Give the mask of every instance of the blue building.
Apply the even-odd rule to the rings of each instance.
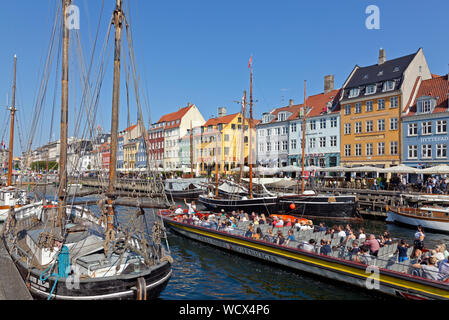
[[[137,154],[136,155],[136,159],[135,168],[139,169],[143,168],[147,168],[147,153],[145,141],[144,137],[142,135],[139,140],[137,144],[138,146]]]
[[[415,87],[416,96],[409,106],[402,118],[402,134],[403,138],[402,157],[402,163],[409,166],[423,168],[441,164],[449,164],[448,152],[449,138],[448,132],[449,114],[449,105],[448,101],[449,87],[448,77],[447,76],[435,76],[431,79],[425,80],[417,79]]]
[[[117,163],[117,169],[123,169],[124,149],[123,151],[124,143],[124,136],[122,135],[118,137],[118,138]]]

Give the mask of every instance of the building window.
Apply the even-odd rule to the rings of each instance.
[[[344,110],[345,108],[345,115],[347,115],[351,114],[351,105],[345,105]]]
[[[362,112],[362,110],[361,103],[356,103],[355,106],[354,114],[355,113],[357,114]]]
[[[408,136],[417,136],[418,134],[418,127],[417,123],[409,123],[408,126]]]
[[[394,97],[390,97],[390,108],[394,108],[398,107],[398,97],[396,96]]]
[[[432,133],[432,125],[431,121],[425,121],[427,122],[422,122],[422,135],[431,135]]]
[[[282,128],[282,134],[285,135],[286,135],[288,130],[287,126],[286,126]]]
[[[344,153],[346,157],[350,157],[351,155],[351,145],[348,145],[348,144],[344,146]]]
[[[320,158],[319,161],[319,166],[323,168],[326,166],[325,163],[325,159],[324,158]]]
[[[368,156],[372,156],[373,154],[373,144],[371,143],[367,143],[366,146],[366,155]]]
[[[357,133],[361,133],[362,131],[362,122],[356,122],[355,125],[355,131],[356,135]]]
[[[390,130],[397,130],[398,128],[398,118],[390,118]]]
[[[348,98],[356,97],[358,96],[360,91],[359,88],[352,88],[354,89],[350,89]]]
[[[379,119],[381,120],[377,120],[377,127],[378,131],[385,131],[385,119]]]
[[[437,144],[436,147],[436,158],[442,159],[443,158],[447,158],[447,145],[445,144]]]
[[[290,131],[293,132],[297,132],[297,125],[295,124],[291,124]]]
[[[384,91],[390,91],[394,89],[394,81],[390,80],[385,82],[384,81],[383,90]]]
[[[431,100],[424,100],[422,101],[421,102],[421,113],[430,113],[432,111],[431,104]]]
[[[326,119],[320,119],[320,129],[326,129]]]
[[[398,142],[396,141],[392,142],[390,142],[390,154],[393,155],[397,155],[398,153]]]
[[[376,109],[380,110],[384,110],[385,108],[385,100],[383,99],[379,99],[378,102],[378,108]]]
[[[309,143],[309,147],[310,149],[314,149],[316,146],[316,139],[314,138],[310,138]]]
[[[331,128],[333,128],[337,127],[337,119],[336,117],[332,117],[330,121],[331,123]]]
[[[366,87],[366,91],[365,93],[366,95],[373,94],[377,91],[376,90],[377,86],[375,85],[369,85]]]
[[[280,149],[280,141],[277,141],[275,144],[275,151],[279,151]]]
[[[408,158],[411,159],[417,159],[418,156],[417,145],[409,145],[408,148]]]
[[[355,156],[361,156],[362,154],[362,145],[360,144],[355,144]]]
[[[366,104],[366,112],[370,112],[373,111],[373,101],[367,101]]]
[[[429,144],[425,144],[427,145],[422,145],[421,149],[422,153],[422,158],[423,158],[427,159],[432,157],[432,146]]]
[[[385,155],[385,143],[383,142],[379,142],[377,145],[377,154],[380,155]]]
[[[296,149],[297,145],[297,143],[296,139],[292,139],[291,142],[291,149]]]
[[[316,128],[316,120],[311,120],[310,123],[310,130],[315,130]]]
[[[372,132],[373,130],[373,120],[370,120],[366,121],[366,132]]]
[[[320,146],[321,148],[325,148],[326,146],[326,137],[320,137]]]
[[[269,152],[271,151],[271,142],[267,142],[266,146],[268,147],[266,148],[268,153]]]
[[[267,136],[270,136],[271,134],[271,129],[267,129]]]
[[[336,147],[337,145],[337,136],[331,136],[330,139],[330,146],[332,147]]]
[[[285,121],[286,117],[286,113],[279,113],[278,116],[278,121]]]
[[[281,131],[281,128],[277,127],[279,128],[275,128],[275,133],[276,135],[280,135]]]
[[[260,152],[264,152],[264,145],[265,144],[261,143],[259,145],[259,150]]]
[[[351,134],[351,125],[350,123],[346,123],[345,126],[345,134]]]
[[[288,142],[287,141],[283,141],[283,149],[284,151],[288,149]]]
[[[443,134],[447,133],[447,121],[445,120],[438,120],[436,123],[436,134]]]

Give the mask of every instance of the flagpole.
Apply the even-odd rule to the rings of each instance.
[[[305,180],[304,172],[305,152],[305,140],[306,120],[306,81],[305,79],[304,86],[304,96],[303,115],[303,119],[302,124],[303,122],[303,128],[302,133],[303,131],[302,144],[302,190],[302,194],[304,194],[304,178]]]
[[[253,80],[252,59],[252,55],[250,58],[249,66],[251,71],[250,72],[250,117],[248,129],[249,129],[249,152],[248,156],[249,164],[249,196],[251,200],[253,197],[253,184],[252,173],[253,169],[252,160],[252,131],[253,109]]]

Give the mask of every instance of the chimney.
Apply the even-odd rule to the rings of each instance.
[[[291,99],[289,101],[289,106],[292,107],[294,103],[294,101],[295,100]]]
[[[218,117],[221,117],[226,116],[226,107],[219,107],[218,110]]]
[[[383,64],[386,60],[385,50],[381,48],[380,48],[379,52],[378,65],[379,65]]]
[[[333,90],[334,90],[334,75],[326,75],[324,78],[324,93],[327,93]]]

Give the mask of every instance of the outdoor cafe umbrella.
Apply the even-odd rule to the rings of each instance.
[[[405,164],[400,164],[400,165],[379,170],[380,173],[396,173],[413,174],[420,173],[421,170],[409,166],[403,165]]]
[[[280,168],[280,171],[285,172],[301,172],[302,170],[303,169],[297,166],[290,165],[288,166],[287,166]]]
[[[363,166],[361,167],[356,167],[348,169],[348,171],[353,172],[379,172],[381,168],[374,167],[370,166]]]
[[[427,174],[449,174],[449,166],[445,164],[441,164],[441,165],[436,166],[420,170],[420,173]]]
[[[350,170],[350,168],[348,168],[340,166],[336,166],[334,167],[320,168],[320,171],[327,172],[349,172]]]

